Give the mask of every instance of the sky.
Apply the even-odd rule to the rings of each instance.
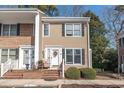
[[[90,10],[98,16],[101,18],[99,19],[102,19],[103,13],[105,8],[109,6],[110,5],[83,5],[85,8],[85,10]],[[58,5],[57,7],[61,12],[60,11],[60,16],[64,16],[64,11],[67,9],[71,9],[73,7],[70,5]],[[71,11],[70,10],[70,12],[71,12]]]

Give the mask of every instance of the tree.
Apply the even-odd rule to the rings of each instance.
[[[118,66],[117,61],[118,59],[117,54],[118,56],[117,51],[117,50],[113,48],[108,48],[110,49],[106,49],[104,57],[105,61],[104,62],[104,69],[108,71],[111,71],[116,72]]]
[[[69,16],[75,17],[79,17],[83,16],[83,15],[85,8],[83,5],[73,5],[71,6],[67,7],[69,6],[65,7],[67,6],[63,6],[64,16],[68,16],[71,17]]]
[[[59,12],[56,6],[54,5],[19,5],[19,8],[37,8],[42,11],[49,16],[59,16]]]
[[[103,68],[103,65],[102,65],[104,61],[104,55],[106,48],[108,44],[108,41],[106,37],[105,38],[106,32],[105,27],[103,23],[100,21],[99,17],[95,15],[95,14],[90,11],[87,11],[84,15],[84,16],[92,18],[90,20],[89,27],[90,25],[90,46],[92,50],[92,55],[93,67],[96,68]]]
[[[120,60],[119,56],[120,58],[119,53],[119,42],[118,38],[119,34],[123,31],[124,27],[124,6],[118,5],[119,6],[115,6],[107,8],[104,14],[105,14],[105,21],[107,25],[106,26],[108,30],[109,34],[110,37],[111,35],[113,40],[114,39],[116,47],[116,48],[118,51],[118,75],[120,75]]]

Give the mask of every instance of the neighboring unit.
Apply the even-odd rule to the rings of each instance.
[[[27,68],[25,67],[29,67],[29,69],[33,69],[35,67],[37,68],[39,59],[40,60],[44,60],[43,61],[45,65],[48,69],[60,69],[60,67],[62,63],[63,60],[64,62],[64,69],[66,69],[69,67],[74,66],[79,68],[81,67],[85,67],[87,68],[92,67],[91,53],[89,41],[89,24],[90,18],[88,17],[50,17],[46,16],[43,12],[37,9],[31,8],[19,8],[15,9],[0,9],[0,57],[1,69],[4,73],[11,69],[22,70]],[[5,75],[4,74],[3,72],[1,76]]]
[[[120,63],[121,71],[124,72],[124,32],[121,32],[119,35],[118,40],[119,38],[119,55]]]

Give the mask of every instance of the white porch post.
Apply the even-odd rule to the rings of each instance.
[[[35,17],[35,43],[34,47],[35,45],[34,49],[35,47],[34,52],[34,58],[35,64],[37,67],[37,63],[39,59],[39,32],[40,20],[40,16],[38,12],[37,15]]]

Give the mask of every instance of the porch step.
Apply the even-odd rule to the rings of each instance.
[[[60,74],[59,75],[59,70],[46,70],[42,72],[44,73],[43,74],[42,78],[46,80],[54,80],[58,79]]]
[[[19,79],[23,78],[23,74],[21,73],[8,71],[7,74],[6,72],[2,78],[5,79]]]
[[[6,72],[2,78],[5,79],[50,79],[48,80],[54,79],[58,79],[60,74],[59,75],[59,71],[57,70],[28,70],[30,71],[26,70],[14,70]]]

